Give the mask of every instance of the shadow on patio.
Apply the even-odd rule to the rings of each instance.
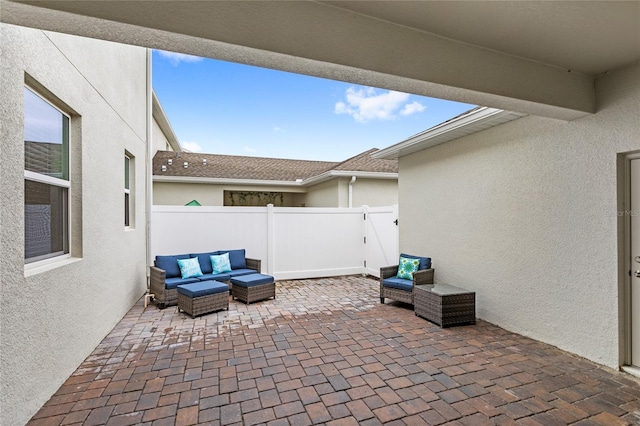
[[[340,424],[452,424],[603,425],[636,424],[640,423],[640,381],[631,377],[479,320],[478,325],[443,329],[414,315],[410,306],[392,302],[380,306],[378,280],[354,276],[336,278],[277,282],[277,299],[246,305],[232,300],[230,309],[194,319],[170,307],[161,311],[152,305],[145,310],[141,299],[28,424],[86,424],[267,424],[271,425]]]

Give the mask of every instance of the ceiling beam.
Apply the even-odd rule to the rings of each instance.
[[[145,1],[4,1],[0,3],[0,18],[2,22],[213,58],[354,83],[566,120],[571,120],[595,112],[594,78],[530,60],[455,41],[344,10],[327,4],[305,1],[288,2],[172,1],[153,2]]]

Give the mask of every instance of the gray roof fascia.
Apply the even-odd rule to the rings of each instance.
[[[257,180],[253,179],[212,178],[204,177],[172,176],[168,176],[153,175],[153,182],[182,183],[210,184],[227,185],[240,185],[273,186],[278,186],[301,187],[303,186],[302,182],[294,181]]]
[[[154,90],[152,93],[152,105],[153,117],[156,121],[166,137],[170,145],[175,152],[182,152],[183,150],[172,127],[156,94]]]
[[[354,171],[331,170],[306,179],[302,181],[303,186],[310,186],[338,177],[350,177],[355,176],[359,178],[380,179],[398,179],[398,173],[380,172]]]
[[[458,117],[444,122],[391,146],[373,153],[371,157],[379,159],[395,159],[444,143],[499,125],[522,117],[528,114],[519,113],[498,109],[486,107],[480,107]]]

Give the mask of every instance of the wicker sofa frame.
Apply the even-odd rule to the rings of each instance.
[[[176,288],[172,289],[167,289],[165,285],[166,275],[165,271],[155,266],[150,266],[150,292],[153,296],[153,300],[160,309],[178,304],[178,293]],[[257,259],[246,258],[246,268],[255,270],[259,273],[261,270],[261,260]],[[224,282],[229,283],[229,280]]]
[[[396,276],[398,272],[398,265],[394,265],[380,268],[380,303],[384,304],[385,297],[412,305],[414,304],[414,290],[416,285],[433,284],[434,282],[434,270],[433,268],[421,270],[414,272],[412,290],[408,291],[383,286],[383,279],[390,278]]]

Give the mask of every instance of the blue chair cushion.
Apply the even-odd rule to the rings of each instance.
[[[201,281],[213,280],[220,281],[229,281],[230,277],[230,273],[224,273],[220,274],[204,274],[198,278]]]
[[[248,275],[244,275],[231,278],[231,283],[243,287],[250,287],[255,286],[272,283],[274,282],[274,278],[271,276],[260,274],[255,273]]]
[[[177,287],[177,292],[188,297],[193,298],[200,297],[212,294],[227,292],[228,293],[229,289],[229,285],[213,280],[209,280],[190,284],[181,285]]]
[[[190,257],[197,257],[200,265],[201,270],[203,274],[212,274],[212,264],[210,258],[211,255],[216,255],[218,252],[208,252],[206,253],[202,253],[190,254]]]
[[[187,259],[191,257],[187,254],[182,255],[162,256],[156,256],[155,262],[155,266],[165,271],[166,273],[166,278],[181,277],[181,272],[177,262],[178,259]]]
[[[395,277],[384,279],[382,283],[384,287],[393,288],[402,290],[407,291],[412,291],[413,284],[413,280],[408,280]]]
[[[222,250],[215,253],[218,255],[225,253],[229,253],[229,258],[232,270],[235,269],[245,269],[246,267],[245,249],[240,249],[236,250]]]
[[[431,258],[427,257],[423,257],[406,254],[403,253],[399,255],[402,257],[413,259],[417,259],[421,260],[419,265],[418,270],[430,269],[431,267]]]
[[[257,272],[256,270],[250,269],[237,269],[231,271],[225,274],[232,276],[231,277],[241,276],[244,275],[256,274]]]
[[[187,284],[200,282],[201,281],[197,278],[191,278],[183,279],[180,277],[175,277],[171,278],[167,278],[165,281],[165,287],[168,289],[174,289],[178,287],[179,285],[183,284]]]

